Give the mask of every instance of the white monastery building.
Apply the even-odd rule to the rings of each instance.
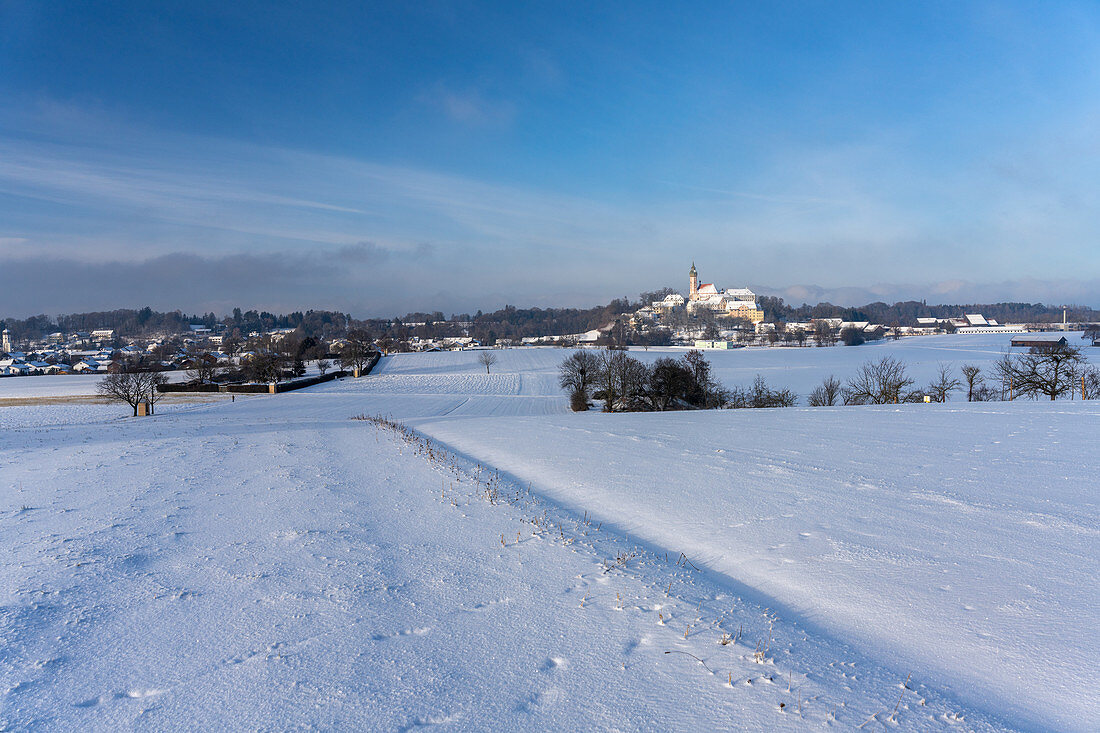
[[[713,311],[722,316],[747,320],[756,324],[764,319],[764,313],[757,306],[755,293],[746,288],[737,288],[720,291],[714,283],[700,283],[694,262],[689,272],[689,293],[687,308],[690,313],[704,308]]]

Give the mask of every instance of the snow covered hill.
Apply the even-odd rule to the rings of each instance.
[[[150,419],[124,418],[125,407],[0,406],[0,729],[230,728],[455,729],[766,730],[816,728],[935,730],[1091,730],[1097,715],[1100,595],[1095,578],[1100,520],[1091,454],[1100,406],[1089,403],[1000,403],[626,415],[570,414],[556,383],[559,349],[504,350],[489,376],[470,353],[400,355],[383,360],[376,374],[282,395],[176,408]],[[746,350],[709,354],[722,381],[744,384],[760,371],[774,384],[806,393],[829,372],[845,378],[862,360],[890,350],[926,380],[937,364],[995,360],[1006,337],[923,338],[859,348]],[[420,438],[352,417],[384,414],[419,431]]]
[[[986,404],[982,406],[910,405],[894,408],[836,408],[617,415],[593,413],[558,417],[417,421],[418,428],[476,460],[492,465],[565,505],[616,525],[616,529],[658,546],[685,552],[699,565],[753,588],[764,603],[940,687],[987,711],[1008,711],[1012,720],[1042,728],[1053,723],[1073,729],[1096,713],[1096,702],[1081,691],[1100,687],[1100,637],[1088,631],[1100,620],[1095,564],[1100,552],[1100,523],[1095,466],[1088,458],[1099,435],[1100,404]]]

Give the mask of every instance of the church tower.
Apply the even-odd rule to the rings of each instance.
[[[694,300],[698,292],[698,276],[694,261],[689,272],[689,300]]]
[[[0,351],[7,353],[12,351],[10,336],[10,331],[5,328],[2,333],[2,338],[0,338]]]

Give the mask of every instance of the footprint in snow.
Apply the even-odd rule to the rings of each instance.
[[[124,692],[118,692],[114,694],[115,699],[142,699],[157,696],[167,692],[167,690],[161,689],[154,689],[152,688],[147,690],[135,689]]]
[[[431,627],[417,627],[419,628],[406,629],[390,634],[375,633],[370,638],[375,641],[380,641],[412,635],[421,636],[425,635],[431,632]]]
[[[457,715],[450,715],[438,714],[440,715],[430,716],[423,718],[418,718],[412,721],[398,729],[399,733],[406,733],[421,728],[438,725],[443,725],[455,722],[459,719]]]
[[[558,669],[563,668],[567,665],[567,660],[562,657],[550,657],[539,667],[540,671],[548,673]]]

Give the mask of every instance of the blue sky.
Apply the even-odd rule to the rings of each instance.
[[[504,305],[588,305],[666,285],[683,286],[692,259],[705,280],[781,294],[793,302],[927,299],[931,302],[1020,300],[1100,305],[1100,6],[1095,3],[694,3],[394,3],[388,4],[134,3],[0,3],[0,316],[142,306],[190,310],[337,308],[363,317],[415,310],[471,311]]]

